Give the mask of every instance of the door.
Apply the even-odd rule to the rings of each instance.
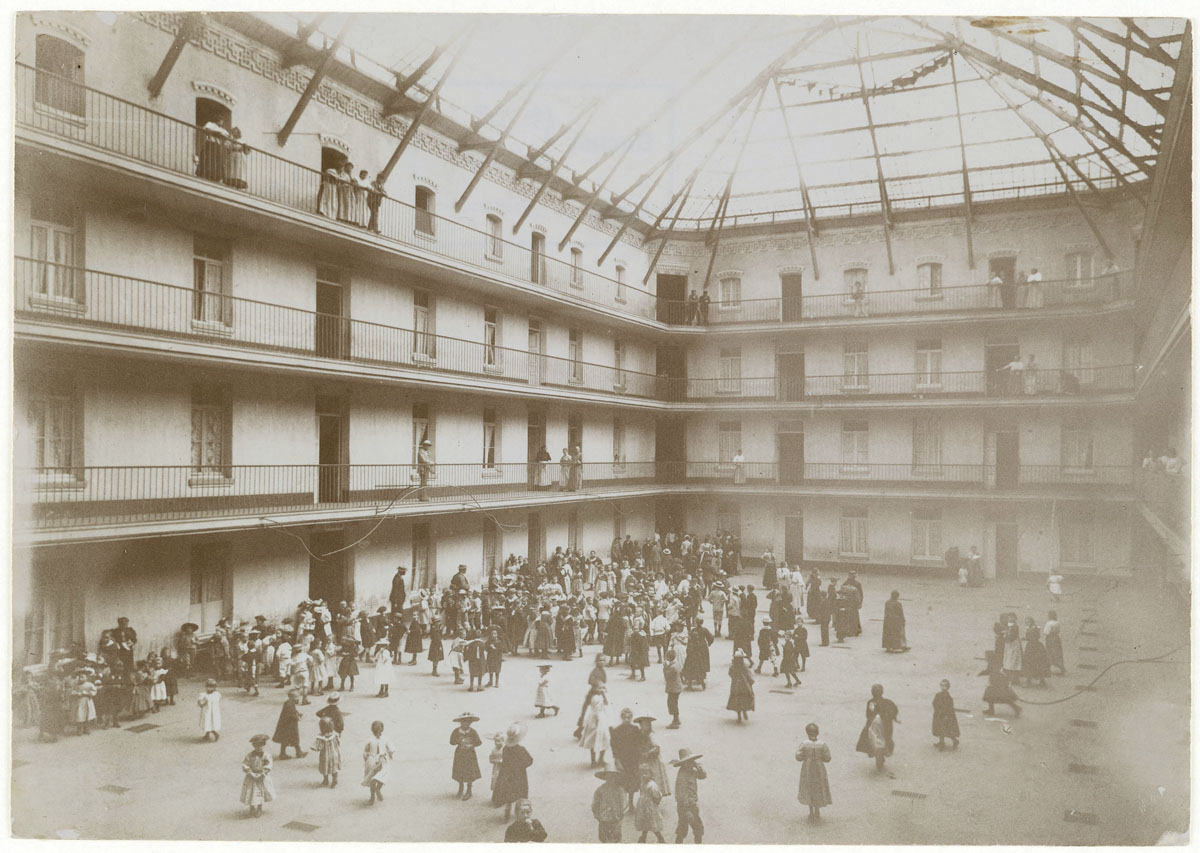
[[[528,382],[532,385],[539,385],[545,382],[544,332],[542,322],[535,318],[530,318],[528,330],[528,349],[529,355]]]
[[[656,350],[656,366],[661,385],[660,394],[663,399],[670,401],[682,401],[686,399],[686,357],[684,349],[678,346],[658,346]]]
[[[682,500],[675,497],[659,497],[655,505],[655,530],[665,533],[671,531],[679,531],[684,529],[684,510]]]
[[[330,358],[345,358],[349,352],[349,326],[344,314],[344,289],[331,270],[319,270],[316,285],[316,351],[319,356]]]
[[[545,484],[539,483],[538,476],[539,464],[536,460],[539,452],[546,446],[546,426],[544,413],[540,411],[530,411],[528,415],[527,430],[528,485],[532,488]]]
[[[347,498],[349,475],[347,460],[347,438],[345,424],[344,405],[340,399],[318,395],[317,401],[319,474],[318,479],[318,502],[344,502]]]
[[[806,385],[804,352],[798,353],[781,353],[777,355],[777,371],[779,386],[779,398],[784,401],[798,401],[804,398]]]
[[[1020,352],[1018,344],[1014,342],[988,343],[985,348],[986,389],[989,396],[1008,396],[1021,393],[1023,389],[1021,384],[1023,380],[1021,374],[1001,369],[1018,359]]]
[[[527,557],[530,563],[537,565],[545,558],[545,535],[541,523],[540,513],[534,512],[528,515],[527,522]]]
[[[338,601],[353,601],[353,591],[350,587],[348,567],[349,551],[341,550],[345,545],[345,532],[340,529],[314,531],[309,535],[310,565],[308,595],[310,599],[320,599],[335,607]]]
[[[1001,307],[1008,309],[1016,308],[1016,300],[1015,257],[1009,256],[989,259],[989,267],[988,274],[989,280],[998,275],[1003,282],[1000,288]]]
[[[1019,434],[1017,430],[996,430],[991,437],[991,442],[994,447],[994,485],[998,488],[1015,488],[1019,482]]]
[[[779,467],[779,484],[797,484],[804,481],[804,433],[798,429],[783,427],[777,434],[777,455]]]
[[[685,321],[684,311],[687,294],[687,276],[683,275],[660,274],[656,276],[657,316],[660,322],[682,325]]]
[[[659,417],[656,421],[655,459],[657,476],[660,482],[671,483],[681,482],[685,476],[687,440],[686,435],[686,419]]]
[[[802,308],[802,273],[785,273],[781,277],[782,318],[784,322],[800,321],[803,315]]]
[[[997,578],[1015,578],[1018,572],[1019,556],[1018,550],[1019,546],[1018,524],[1010,522],[998,522],[995,524],[994,541],[995,554],[994,559],[995,573]]]
[[[803,516],[785,516],[784,558],[789,565],[796,565],[803,561]]]

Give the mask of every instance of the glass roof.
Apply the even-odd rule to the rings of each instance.
[[[890,209],[962,203],[965,181],[976,200],[1037,192],[1063,192],[1063,174],[1081,191],[1144,181],[1153,167],[1185,20],[1170,18],[1023,18],[581,15],[330,14],[322,16],[310,44],[329,44],[348,22],[340,59],[389,84],[419,71],[410,98],[421,103],[441,81],[436,110],[464,125],[485,117],[477,133],[524,157],[534,151],[538,164],[650,223],[678,218],[678,229],[707,228],[723,210],[725,224],[772,218],[795,219],[880,211],[885,192]],[[292,34],[315,16],[264,12],[259,17]]]

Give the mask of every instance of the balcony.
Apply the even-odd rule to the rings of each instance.
[[[191,466],[86,467],[58,470],[30,469],[17,473],[18,510],[29,510],[29,526],[35,531],[71,531],[98,527],[238,518],[257,527],[265,515],[286,517],[291,523],[408,512],[447,503],[469,510],[483,501],[521,503],[560,502],[563,498],[704,491],[799,494],[852,490],[861,486],[900,492],[949,492],[966,496],[993,493],[1019,497],[1091,495],[1132,483],[1130,466],[1099,466],[1085,470],[1026,465],[999,468],[985,465],[804,463],[745,462],[739,469],[729,462],[666,462],[584,463],[577,486],[561,490],[567,481],[559,463],[437,464],[422,488],[417,466],[408,464],[350,465],[248,465],[197,470]]]
[[[470,376],[517,385],[526,389],[555,388],[597,392],[608,396],[657,399],[659,378],[650,374],[406,329],[173,285],[24,258],[15,259],[15,309],[18,320],[71,325],[99,330],[131,332],[156,338],[253,351],[304,356],[353,364],[397,368],[422,374]]]
[[[320,172],[234,140],[215,137],[192,124],[20,63],[16,66],[15,120],[17,127],[128,159],[189,179],[189,188],[217,187],[309,215],[311,225],[368,234],[394,246],[454,261],[487,280],[544,288],[579,304],[673,326],[698,325],[688,303],[656,299],[654,294],[429,212],[363,187],[349,186],[323,177]],[[994,287],[984,284],[906,290],[868,291],[860,298],[842,293],[783,298],[711,302],[703,327],[812,322],[875,317],[918,317],[962,313],[1030,315],[1052,309],[1110,303],[1130,297],[1130,276],[1120,273],[1083,279],[1044,282],[1034,298],[1016,288]],[[335,206],[319,203],[332,197],[339,201]]]

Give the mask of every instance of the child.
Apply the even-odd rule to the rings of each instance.
[[[610,746],[610,732],[606,691],[601,690],[592,697],[585,715],[582,736],[579,745],[590,750],[590,767],[605,767],[605,756]]]
[[[167,670],[162,667],[161,661],[156,655],[152,654],[148,659],[148,666],[151,677],[150,685],[150,699],[152,703],[152,711],[157,714],[161,706],[166,704],[167,700],[165,681]]]
[[[463,683],[463,677],[465,665],[463,651],[466,643],[465,632],[459,629],[452,641],[449,655],[449,659],[454,675],[454,684],[459,685]]]
[[[214,742],[219,740],[221,724],[221,705],[222,695],[217,689],[217,681],[211,678],[206,681],[206,691],[198,697],[197,703],[200,708],[200,724],[202,731],[202,741],[207,742],[211,739]]]
[[[244,759],[242,767],[244,778],[240,799],[242,803],[248,805],[251,817],[261,817],[264,803],[272,801],[275,793],[273,782],[270,776],[272,761],[270,755],[265,752],[264,747],[269,737],[263,733],[250,738],[253,749]]]
[[[560,708],[552,702],[549,673],[552,665],[539,665],[539,679],[535,701],[535,706],[539,708],[538,718],[545,718],[547,709],[552,709],[556,717]]]
[[[279,757],[281,761],[289,758],[286,751],[289,746],[294,747],[297,757],[304,757],[307,753],[301,750],[298,722],[302,715],[297,706],[300,694],[298,690],[292,688],[287,691],[287,699],[282,708],[272,740],[280,745],[281,749]]]
[[[98,721],[102,728],[120,728],[117,717],[129,702],[129,686],[125,676],[123,664],[118,660],[113,660],[113,667],[102,670],[100,682],[97,686],[96,709]]]
[[[394,750],[390,742],[383,738],[384,724],[380,721],[374,721],[371,726],[372,738],[368,742],[364,750],[364,777],[362,785],[370,788],[371,795],[368,805],[374,805],[377,799],[382,802],[382,789],[390,777],[391,760],[394,756]]]
[[[960,732],[955,712],[953,700],[949,692],[950,684],[949,680],[941,680],[940,685],[940,691],[934,697],[932,703],[933,709],[932,732],[938,739],[937,748],[944,749],[946,736],[952,739],[954,749],[958,749]]]
[[[412,654],[412,660],[407,664],[414,667],[417,663],[417,655],[423,651],[423,631],[416,612],[416,607],[410,609],[411,617],[405,642],[404,651]]]
[[[305,642],[298,642],[294,649],[289,668],[289,681],[293,689],[298,690],[301,698],[300,705],[306,705],[311,704],[308,697],[310,686],[310,669],[311,657],[305,649]]]
[[[783,640],[782,661],[781,669],[787,681],[786,687],[800,686],[801,682],[796,674],[799,668],[798,661],[798,652],[793,636],[781,630],[779,636]]]
[[[327,671],[326,656],[319,643],[314,643],[313,647],[310,652],[310,663],[309,672],[311,688],[310,695],[317,696],[323,696],[326,681],[328,677]]]
[[[393,666],[390,652],[385,641],[380,641],[376,644],[374,656],[375,666],[374,677],[377,688],[377,698],[384,698],[390,696],[390,689],[393,679]]]
[[[775,632],[772,628],[771,620],[766,620],[763,627],[760,631],[757,640],[760,658],[756,672],[761,674],[763,664],[768,662],[772,665],[774,677],[779,674],[778,663],[778,651]]]
[[[654,781],[651,769],[648,765],[641,765],[640,770],[640,784],[639,795],[635,813],[635,829],[641,832],[638,843],[645,843],[649,832],[653,832],[660,844],[666,842],[662,835],[663,821],[660,806],[663,795]]]
[[[244,691],[254,696],[260,696],[257,684],[257,676],[262,656],[262,639],[247,642],[245,650],[241,653],[241,686]]]
[[[987,705],[986,714],[995,715],[995,702],[1009,705],[1013,710],[1015,716],[1020,716],[1021,710],[1018,704],[1019,698],[1012,689],[1010,683],[1008,675],[1003,670],[1002,661],[994,651],[986,651],[985,655],[987,659],[987,666],[979,675],[987,675],[989,680],[982,699]]]
[[[831,754],[827,745],[818,740],[819,728],[816,723],[809,723],[805,729],[809,740],[797,749],[795,757],[802,765],[798,797],[800,802],[809,806],[809,820],[820,820],[820,807],[831,805],[831,796],[825,764],[831,761]]]
[[[464,713],[453,720],[460,726],[452,731],[449,742],[455,749],[452,770],[452,777],[458,784],[458,796],[464,801],[471,798],[473,781],[482,778],[475,750],[483,744],[480,737],[471,724],[480,718],[468,713]]]
[[[91,681],[94,672],[86,667],[76,675],[71,692],[71,696],[75,699],[74,720],[78,727],[78,734],[83,735],[90,734],[89,725],[96,717],[94,698],[97,692],[97,687]]]
[[[486,653],[483,640],[478,636],[478,632],[472,631],[464,647],[464,654],[469,670],[469,687],[468,692],[479,692],[483,691],[482,680]]]
[[[168,655],[168,650],[165,646],[161,652],[160,656],[165,673],[163,680],[168,705],[175,705],[175,697],[178,693],[178,679],[177,675],[178,665],[178,661]]]
[[[960,588],[965,588],[968,586],[969,576],[969,571],[965,562],[959,566],[957,571]]]
[[[1063,576],[1058,574],[1051,574],[1048,578],[1048,589],[1054,602],[1058,603],[1063,592],[1062,588]]]
[[[637,630],[631,635],[629,661],[631,669],[629,678],[645,681],[645,669],[649,662],[649,637],[639,624]]]
[[[598,838],[601,843],[621,843],[621,824],[625,809],[625,794],[620,781],[623,775],[616,771],[602,770],[593,774],[604,782],[594,793],[592,805],[593,816],[598,821]]]
[[[494,748],[489,755],[489,759],[492,769],[490,784],[490,790],[494,791],[503,759],[503,751],[505,743],[505,737],[503,733],[495,733],[493,737]]]
[[[331,692],[327,698],[327,705],[315,713],[317,717],[323,719],[329,719],[333,726],[333,730],[339,735],[343,733],[344,729],[344,718],[338,704],[341,696],[336,692]]]
[[[276,649],[275,656],[278,675],[280,679],[277,686],[282,688],[288,686],[288,680],[290,676],[291,670],[292,645],[281,635]]]
[[[319,721],[320,732],[312,748],[318,751],[319,759],[319,769],[323,777],[322,785],[332,788],[336,787],[341,764],[340,747],[340,735],[334,728],[333,721],[326,716]]]
[[[133,675],[132,684],[131,717],[138,720],[153,707],[150,697],[150,687],[151,677],[147,663],[142,661]]]
[[[652,724],[656,719],[648,715],[642,715],[633,720],[641,729],[640,747],[642,751],[641,758],[641,764],[649,768],[655,783],[663,796],[669,796],[672,792],[665,765],[661,757],[660,748],[653,737]]]
[[[432,676],[439,676],[438,669],[438,665],[444,658],[444,650],[442,632],[440,621],[434,621],[431,626],[429,636],[430,645],[428,655],[428,659],[432,664]]]
[[[345,640],[342,647],[342,655],[339,665],[338,673],[340,678],[340,690],[346,690],[346,679],[350,681],[349,691],[354,691],[354,679],[359,673],[357,658],[357,646],[353,640]]]
[[[498,629],[494,627],[489,630],[487,641],[485,642],[486,666],[489,680],[487,686],[499,688],[499,681],[503,658],[504,644]]]
[[[801,664],[800,672],[805,672],[807,659],[810,655],[808,640],[808,629],[802,624],[802,620],[798,618],[793,634],[798,654]]]

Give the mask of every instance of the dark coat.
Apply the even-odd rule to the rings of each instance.
[[[709,646],[714,642],[714,636],[708,629],[701,626],[692,627],[689,636],[686,655],[681,673],[682,679],[686,682],[704,681],[710,669],[710,653]]]
[[[640,784],[638,768],[641,756],[641,731],[635,724],[624,722],[610,729],[611,747],[612,753],[617,769],[622,775],[621,783],[625,790],[631,792],[637,790]]]
[[[905,618],[901,602],[897,600],[889,600],[885,603],[882,633],[882,647],[889,650],[902,650],[906,645]]]
[[[493,791],[492,802],[493,806],[503,806],[528,797],[528,785],[527,768],[532,765],[533,759],[524,747],[516,744],[503,747],[502,760]]]
[[[518,820],[509,825],[505,833],[504,841],[512,843],[537,843],[544,842],[548,834],[538,819],[533,819],[528,822]]]
[[[282,746],[294,746],[299,747],[300,739],[298,723],[300,716],[295,700],[289,699],[283,705],[272,740]]]
[[[735,659],[729,669],[731,681],[730,692],[726,710],[743,711],[755,710],[755,703],[753,689],[753,678],[749,665],[745,663],[740,663]]]
[[[483,744],[480,737],[474,729],[469,727],[465,733],[460,727],[456,727],[450,735],[449,744],[456,747],[454,757],[452,771],[452,780],[461,783],[469,783],[482,778],[475,750]]]
[[[942,691],[934,695],[932,703],[933,710],[932,733],[935,737],[944,737],[959,738],[960,730],[957,720],[953,700],[948,692]]]
[[[394,610],[398,610],[402,609],[406,600],[407,596],[405,581],[403,575],[397,574],[393,577],[389,600],[392,605]]]
[[[344,718],[342,712],[337,704],[328,704],[316,712],[317,718],[327,718],[331,720],[333,725],[334,731],[339,734],[343,733],[344,729]]]

